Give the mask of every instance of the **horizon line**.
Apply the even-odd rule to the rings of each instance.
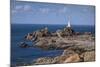
[[[36,25],[68,25],[66,24],[33,24]],[[91,26],[95,26],[95,24],[90,24],[92,25],[86,24],[70,24],[73,25],[86,25]],[[22,23],[10,23],[13,24],[24,24]],[[28,23],[31,24],[33,23]],[[25,24],[27,24],[26,22]]]

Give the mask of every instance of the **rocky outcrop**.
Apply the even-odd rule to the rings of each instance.
[[[71,55],[67,58],[65,59],[64,63],[68,63],[79,62],[80,60],[80,58],[78,54],[73,54]]]
[[[43,37],[50,36],[50,32],[49,32],[47,27],[46,27],[43,29],[35,31],[32,33],[28,33],[25,37],[26,40],[31,40],[29,41],[33,40],[32,41],[36,39],[37,37],[37,39]]]
[[[90,51],[81,52],[80,50],[80,53],[76,53],[78,52],[71,50],[67,49],[63,51],[65,52],[62,53],[62,55],[54,57],[46,57],[38,58],[35,62],[35,64],[52,64],[61,63],[59,64],[64,63],[71,63],[80,62],[84,62],[95,61],[95,51],[92,50]]]
[[[83,33],[78,32],[74,32],[74,35],[81,35]]]
[[[42,64],[40,65],[47,64],[59,64],[57,63],[61,64],[66,63],[70,63],[83,62],[95,61],[95,51],[94,50],[82,52],[79,50],[81,52],[77,53],[78,52],[70,49],[65,49],[61,55],[60,56],[52,57],[41,57],[35,60],[32,61],[34,62],[28,63],[22,63],[14,65],[12,66],[23,66],[34,65],[38,65]]]
[[[55,48],[58,49],[58,45],[60,50],[60,48],[65,50],[63,52],[60,56],[52,57],[46,57],[38,58],[35,63],[36,64],[48,64],[63,63],[71,63],[80,62],[84,62],[95,61],[95,47],[94,42],[91,42],[90,40],[90,42],[86,40],[87,41],[82,40],[84,41],[81,41],[77,40],[79,41],[76,40],[72,41],[74,40],[70,41],[66,40],[68,42],[64,43],[64,41],[57,41],[56,37],[54,40],[56,40],[52,43],[56,46],[53,46],[54,50]],[[76,43],[72,44],[72,42],[78,42],[75,44]],[[46,47],[48,47],[47,45]]]
[[[70,36],[74,35],[74,30],[70,27],[65,27],[63,30],[64,35],[66,36]]]
[[[74,30],[70,27],[65,27],[65,28],[61,30],[57,30],[56,32],[57,32],[63,37],[67,36],[71,36],[75,35],[75,34]]]
[[[25,39],[31,41],[33,43],[35,43],[34,47],[36,47],[46,50],[60,50],[58,49],[64,50],[62,54],[60,56],[52,57],[43,57],[36,59],[34,63],[32,64],[37,64],[35,65],[42,64],[48,64],[63,63],[69,63],[78,62],[82,62],[95,61],[95,37],[93,36],[92,35],[90,32],[80,33],[81,32],[76,32],[70,27],[65,27],[65,28],[61,30],[57,30],[56,32],[49,32],[47,26],[46,28],[39,30],[36,31],[31,33],[28,33],[26,37],[25,35]],[[20,46],[25,47],[29,46],[28,45],[24,43]]]
[[[53,63],[54,58],[46,57],[42,57],[44,58],[38,58],[35,63],[36,64],[53,64],[54,62]]]
[[[89,32],[84,32],[84,35],[91,35],[93,33]]]
[[[38,30],[31,33],[28,33],[25,37],[26,40],[34,40],[36,38],[46,37],[51,36],[57,36],[57,33],[56,32],[60,32],[58,33],[62,36],[70,36],[74,35],[74,30],[70,27],[65,27],[64,29],[60,30],[58,30],[55,32],[49,32],[47,27],[43,28],[45,29]]]
[[[43,37],[38,40],[35,45],[35,46],[40,48],[43,49],[44,49],[44,48],[49,50],[50,49],[68,49],[66,48],[70,49],[68,48],[73,49],[71,48],[76,49],[77,48],[78,50],[78,48],[82,50],[82,49],[87,50],[95,49],[94,48],[94,44],[95,44],[93,40],[90,40],[93,38],[90,36],[85,37],[87,36],[79,36],[81,37],[77,36],[79,37],[70,37],[68,38],[69,37],[65,38],[60,37],[62,38],[58,37]]]
[[[95,61],[95,51],[87,51],[81,54],[82,59],[83,57],[84,62]]]
[[[68,56],[58,56],[53,58],[49,57],[39,58],[36,60],[35,64],[52,64],[61,63],[59,64],[63,63],[67,63],[78,62],[80,61],[79,55],[77,54],[73,54],[75,55],[70,56],[72,55]]]
[[[31,40],[33,38],[33,34],[32,33],[28,33],[27,36],[24,37],[28,40]]]
[[[70,54],[74,54],[76,52],[70,49],[65,49],[62,54],[62,56],[65,56]]]

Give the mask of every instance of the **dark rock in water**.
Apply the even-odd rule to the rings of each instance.
[[[19,46],[22,48],[24,48],[31,47],[29,45],[24,42],[20,42]]]
[[[24,37],[26,40],[27,36],[27,35],[25,35]]]

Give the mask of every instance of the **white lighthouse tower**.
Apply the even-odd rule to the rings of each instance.
[[[71,27],[70,17],[69,16],[67,27]]]

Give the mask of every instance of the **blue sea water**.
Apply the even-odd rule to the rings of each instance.
[[[62,29],[66,26],[64,25],[49,25],[35,24],[11,24],[11,64],[15,64],[22,63],[22,62],[27,63],[33,61],[33,60],[38,58],[41,57],[46,57],[44,56],[48,57],[52,57],[56,56],[61,55],[63,50],[46,50],[48,51],[37,48],[20,48],[18,45],[18,43],[24,41],[24,37],[27,33],[32,32],[36,30],[43,29],[41,28],[48,27],[49,31],[53,32],[57,30],[58,29]],[[85,25],[72,25],[72,27],[75,31],[80,32],[92,32],[94,35],[95,31],[95,26]],[[29,44],[32,44],[30,41]]]

